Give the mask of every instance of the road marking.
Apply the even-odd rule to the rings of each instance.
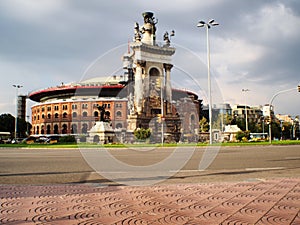
[[[284,167],[271,167],[267,168],[245,168],[246,171],[257,171],[272,170],[281,170],[286,168]]]
[[[205,170],[170,170],[169,172],[173,173],[176,172],[202,172]]]
[[[284,159],[289,160],[295,160],[300,159],[300,157],[287,157]]]

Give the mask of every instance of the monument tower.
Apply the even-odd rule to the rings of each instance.
[[[141,28],[136,21],[134,29],[135,33],[133,42],[130,43],[130,48],[134,51],[123,56],[124,69],[128,69],[128,105],[129,113],[127,123],[128,125],[127,130],[132,132],[136,129],[141,128],[150,128],[152,135],[152,141],[160,141],[163,136],[167,136],[173,141],[178,141],[180,135],[179,131],[181,126],[179,117],[175,109],[172,105],[171,70],[173,66],[171,63],[172,56],[175,52],[175,48],[170,46],[170,37],[167,31],[164,35],[164,44],[156,42],[156,27],[157,21],[152,12],[146,12],[142,14],[145,22]],[[173,30],[171,36],[175,35]]]

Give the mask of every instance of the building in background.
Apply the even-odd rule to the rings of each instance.
[[[18,95],[18,100],[17,98],[18,104],[17,102],[18,107],[17,112],[17,118],[23,119],[25,122],[26,118],[26,102],[27,96],[25,95]]]

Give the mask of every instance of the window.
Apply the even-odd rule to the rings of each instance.
[[[42,113],[42,119],[46,118],[45,117],[44,113],[43,115]]]
[[[77,117],[77,113],[75,112],[73,112],[72,115],[73,118],[76,118]]]
[[[67,126],[68,125],[64,124],[62,126],[62,134],[66,134],[67,132]]]
[[[48,106],[47,109],[47,111],[51,111],[51,106]]]
[[[63,105],[63,110],[67,110],[67,105]]]
[[[122,117],[122,112],[121,111],[117,111],[116,114],[117,117]]]
[[[46,133],[49,134],[50,134],[51,130],[51,126],[49,125],[47,125],[47,128]]]
[[[75,104],[72,105],[72,110],[76,110],[77,109],[77,105]]]
[[[58,113],[55,113],[55,118],[58,118],[59,117]]]
[[[98,111],[94,111],[94,117],[99,117],[99,112]]]
[[[77,125],[76,124],[72,124],[71,127],[71,132],[72,134],[76,134],[77,132]]]
[[[58,124],[54,125],[54,134],[58,134],[58,125],[56,125]]]
[[[82,115],[83,117],[87,117],[87,112],[83,112]]]
[[[67,118],[67,113],[65,111],[63,114],[63,118]]]
[[[48,120],[49,119],[51,119],[51,114],[49,112],[47,115]]]
[[[122,128],[122,124],[121,123],[117,123],[116,126],[117,130],[118,129]]]
[[[82,109],[87,109],[88,108],[88,104],[87,103],[83,103],[85,104],[82,104]]]
[[[44,106],[43,108],[42,106],[42,112],[46,111],[45,110]]]
[[[55,111],[59,110],[59,106],[55,105],[57,106],[54,106],[54,110],[57,110]]]
[[[85,122],[82,126],[82,133],[87,133],[88,127],[88,126]]]

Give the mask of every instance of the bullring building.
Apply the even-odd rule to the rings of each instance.
[[[197,138],[201,105],[202,100],[194,93],[185,89],[175,89],[171,87],[171,71],[173,66],[171,60],[176,49],[171,46],[169,33],[165,32],[163,44],[156,41],[156,27],[157,21],[150,11],[143,14],[144,24],[140,27],[137,22],[134,27],[134,40],[129,44],[130,50],[123,55],[123,64],[124,74],[107,77],[98,77],[75,83],[66,84],[31,92],[28,97],[37,103],[32,108],[32,134],[40,135],[53,134],[72,134],[87,135],[94,125],[100,118],[99,106],[103,107],[109,116],[109,123],[113,130],[125,132],[127,137],[135,130],[141,128],[150,128],[152,133],[156,133],[159,140],[163,135],[173,141],[178,141],[184,137]]]

